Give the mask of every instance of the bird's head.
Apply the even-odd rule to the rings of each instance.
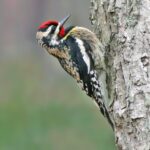
[[[59,44],[60,39],[62,39],[65,35],[65,30],[63,24],[64,26],[65,22],[69,19],[70,15],[69,15],[63,19],[61,19],[63,20],[59,22],[57,21],[51,20],[44,22],[39,26],[36,36],[36,38],[38,42],[42,47],[46,45],[47,46],[54,46]]]

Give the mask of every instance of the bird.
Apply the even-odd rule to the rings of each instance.
[[[67,21],[70,17],[70,15],[68,15],[60,21],[53,20],[49,20],[44,22],[38,27],[36,35],[36,39],[38,43],[42,48],[46,49],[48,53],[58,59],[59,62],[62,67],[68,74],[72,76],[86,93],[86,94],[94,100],[99,108],[103,116],[107,118],[108,121],[112,128],[113,128],[113,123],[108,111],[108,109],[105,104],[104,100],[104,96],[102,95],[100,81],[99,83],[97,70],[94,68],[99,67],[101,67],[100,68],[104,66],[104,59],[103,52],[101,47],[102,45],[101,43],[95,34],[90,30],[84,27],[76,26],[70,26],[65,28],[64,26]]]

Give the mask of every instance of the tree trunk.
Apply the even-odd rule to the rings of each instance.
[[[94,27],[95,32],[105,48],[106,78],[106,82],[108,94],[111,104],[109,107],[110,113],[113,117],[115,128],[114,132],[116,140],[116,144],[119,150],[150,150],[150,0],[91,0],[91,8],[90,19]]]

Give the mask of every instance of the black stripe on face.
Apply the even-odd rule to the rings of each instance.
[[[42,48],[44,44],[47,46],[49,46],[49,40],[45,37],[42,38],[43,43]]]
[[[51,30],[49,34],[54,34],[55,31],[57,26],[56,25],[53,25],[49,26],[46,28],[37,29],[39,30],[37,31],[46,32],[46,31],[50,26],[51,28]]]
[[[48,29],[46,28],[42,28],[38,29],[38,31],[44,32]]]
[[[55,30],[56,30],[56,26],[53,25],[51,29],[51,30],[50,34],[54,34]]]

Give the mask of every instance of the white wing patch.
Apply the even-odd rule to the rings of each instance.
[[[85,48],[82,41],[80,39],[76,38],[76,42],[77,42],[80,49],[81,53],[83,57],[83,59],[85,63],[86,64],[88,69],[88,74],[90,71],[90,61],[89,57],[86,52]]]

